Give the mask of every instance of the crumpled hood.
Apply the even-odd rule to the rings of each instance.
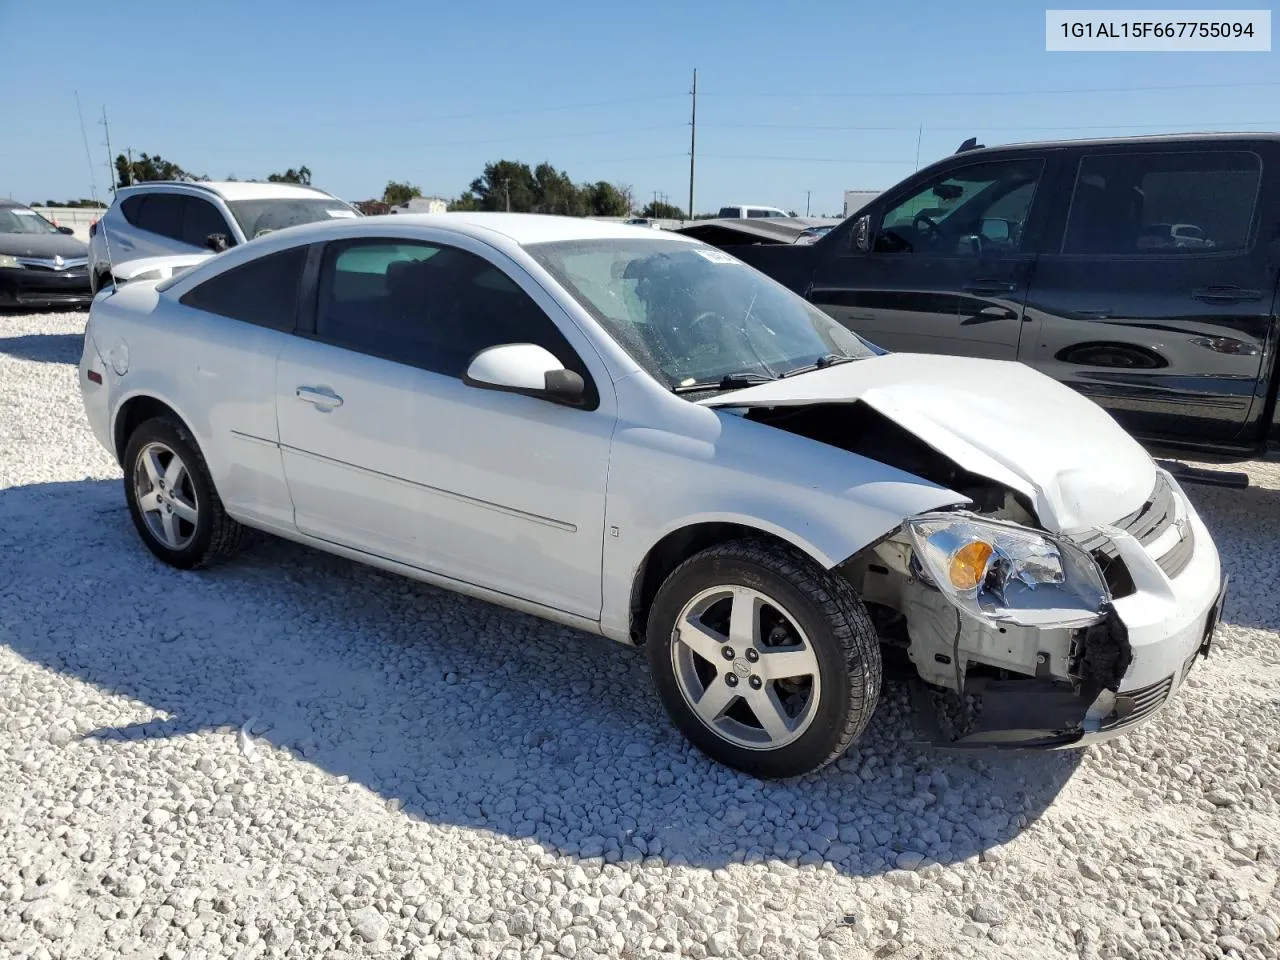
[[[1065,533],[1082,531],[1113,522],[1139,509],[1153,492],[1157,468],[1148,453],[1099,406],[1069,388],[1019,362],[918,354],[894,353],[843,364],[713,397],[700,402],[711,407],[760,407],[863,401],[969,472],[989,478],[1027,496],[1046,530]]]

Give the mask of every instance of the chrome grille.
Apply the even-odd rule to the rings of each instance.
[[[1177,516],[1176,494],[1166,475],[1159,472],[1152,494],[1141,508],[1111,525],[1130,534],[1146,548],[1154,543],[1172,527]],[[1132,592],[1131,582],[1114,544],[1103,533],[1097,533],[1079,542],[1081,546],[1092,553],[1106,576],[1114,596],[1123,596]],[[1168,577],[1174,578],[1185,569],[1194,551],[1194,533],[1188,525],[1179,540],[1155,560]]]
[[[87,257],[65,258],[59,258],[60,262],[54,258],[16,257],[16,261],[22,266],[29,269],[57,272],[68,271],[86,267],[88,261]]]

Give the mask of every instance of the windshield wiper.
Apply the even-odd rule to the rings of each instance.
[[[752,373],[730,374],[715,380],[710,379],[678,384],[671,388],[673,393],[678,394],[715,390],[727,390],[738,389],[770,382],[777,378],[770,376]]]
[[[827,354],[818,358],[814,363],[794,368],[780,375],[780,379],[813,371],[842,363],[861,359],[857,357],[838,354]]]

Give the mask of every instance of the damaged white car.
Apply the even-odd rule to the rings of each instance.
[[[1041,747],[1079,745],[1141,724],[1173,695],[1216,627],[1224,585],[1215,544],[1180,487],[1097,405],[1019,363],[882,353],[786,289],[728,255],[682,236],[581,219],[503,214],[368,217],[288,228],[159,281],[138,280],[94,300],[79,372],[86,410],[97,437],[122,463],[125,499],[144,544],[165,562],[191,569],[230,557],[247,526],[645,648],[660,698],[680,730],[714,759],[763,777],[811,772],[837,757],[864,731],[880,695],[883,645],[903,648],[923,680],[946,691],[983,691],[983,715],[961,742]]]

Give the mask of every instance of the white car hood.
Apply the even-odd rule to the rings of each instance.
[[[987,477],[1025,495],[1034,506],[1040,522],[1050,531],[1072,533],[1111,523],[1139,509],[1152,494],[1158,470],[1148,453],[1102,408],[1071,389],[1019,362],[930,355],[895,353],[842,364],[701,400],[705,406],[728,408],[781,406],[863,401],[966,470]]]

